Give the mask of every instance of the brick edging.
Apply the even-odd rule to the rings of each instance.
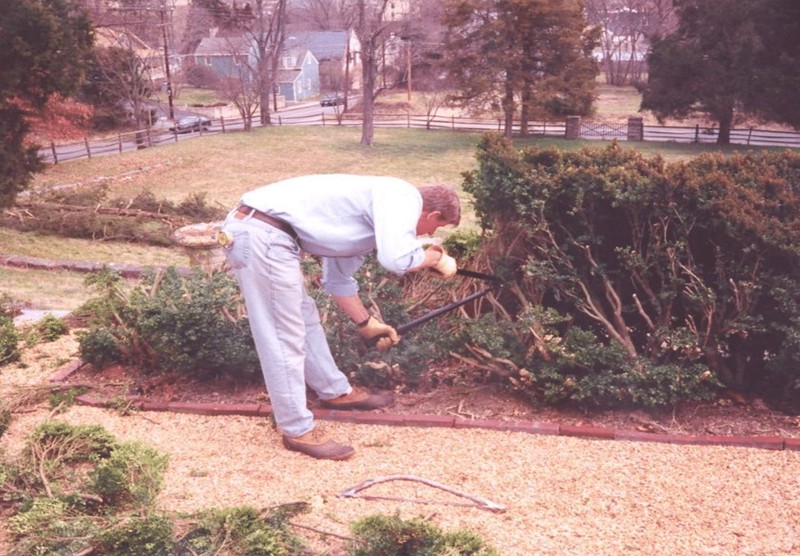
[[[463,429],[479,429],[503,432],[520,432],[539,435],[569,436],[579,438],[661,443],[679,445],[730,446],[777,450],[800,451],[800,438],[790,438],[766,436],[739,436],[660,434],[623,429],[532,421],[506,421],[495,419],[467,419],[455,416],[423,414],[397,414],[391,413],[333,410],[320,408],[312,410],[316,419],[340,422],[389,426],[426,427]],[[133,397],[129,399],[133,408],[143,411],[158,411],[212,416],[233,415],[265,417],[271,415],[271,405],[263,403],[233,404],[182,402],[156,402],[137,399]],[[56,383],[63,382],[84,364],[79,358],[55,370],[49,382]],[[107,407],[109,403],[88,395],[76,396],[76,403],[93,407]]]

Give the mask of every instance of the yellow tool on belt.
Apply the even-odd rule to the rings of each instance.
[[[223,230],[219,230],[216,234],[216,243],[223,247],[230,247],[233,243],[234,238],[232,234]]]

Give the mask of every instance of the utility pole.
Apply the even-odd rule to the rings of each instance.
[[[169,119],[174,121],[173,92],[171,78],[167,38],[166,25],[164,18],[166,7],[162,0],[161,8],[159,10],[162,33],[163,41],[165,69],[167,84],[167,92],[169,111]]]
[[[411,43],[410,39],[406,40],[407,52],[406,51],[407,57],[407,99],[410,103],[411,100],[412,88],[412,71],[411,48]]]
[[[348,99],[350,92],[350,65],[351,61],[350,42],[350,31],[348,31],[346,35],[345,67],[344,90],[344,103],[343,108],[346,113],[348,106]]]

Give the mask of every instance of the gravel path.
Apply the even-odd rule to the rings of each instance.
[[[285,450],[266,419],[243,417],[213,417],[183,414],[141,413],[124,416],[110,410],[74,406],[59,418],[75,424],[98,423],[121,440],[139,440],[171,456],[159,505],[172,512],[245,504],[262,507],[305,500],[313,509],[294,519],[295,523],[343,536],[349,535],[348,523],[367,515],[399,513],[403,517],[425,516],[442,529],[473,528],[503,556],[558,555],[781,555],[800,554],[800,451],[608,441],[478,430],[391,427],[337,423],[323,424],[335,438],[352,443],[358,449],[353,459],[343,462],[319,461]],[[506,506],[505,513],[495,513],[470,505],[470,501],[416,482],[392,481],[363,491],[364,495],[386,498],[376,500],[339,498],[337,494],[366,480],[398,474],[418,476]],[[48,416],[47,407],[17,415],[10,430],[0,441],[0,447],[8,453],[18,450],[27,432]],[[25,367],[1,372],[0,387],[36,380],[44,371],[29,361]],[[332,554],[337,554],[335,540],[319,541]]]

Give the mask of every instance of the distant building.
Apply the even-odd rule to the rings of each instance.
[[[105,27],[98,27],[94,29],[95,39],[95,46],[101,48],[117,48],[131,52],[140,60],[144,62],[149,78],[155,82],[166,80],[166,75],[163,50],[154,48],[147,44],[135,34],[128,30]],[[174,60],[170,60],[171,70],[175,64]]]
[[[254,40],[245,36],[237,37],[207,37],[201,40],[194,52],[188,56],[195,65],[207,67],[221,78],[246,77],[252,80],[257,58]],[[310,49],[297,47],[288,48],[281,54],[276,86],[287,101],[300,100],[318,96],[320,92],[319,63]]]
[[[360,49],[358,40],[351,31],[338,30],[334,31],[289,31],[284,42],[287,49],[305,48],[311,51],[319,63],[320,85],[320,91],[345,91],[345,80],[349,78],[350,89],[359,89],[361,69],[358,54]]]

